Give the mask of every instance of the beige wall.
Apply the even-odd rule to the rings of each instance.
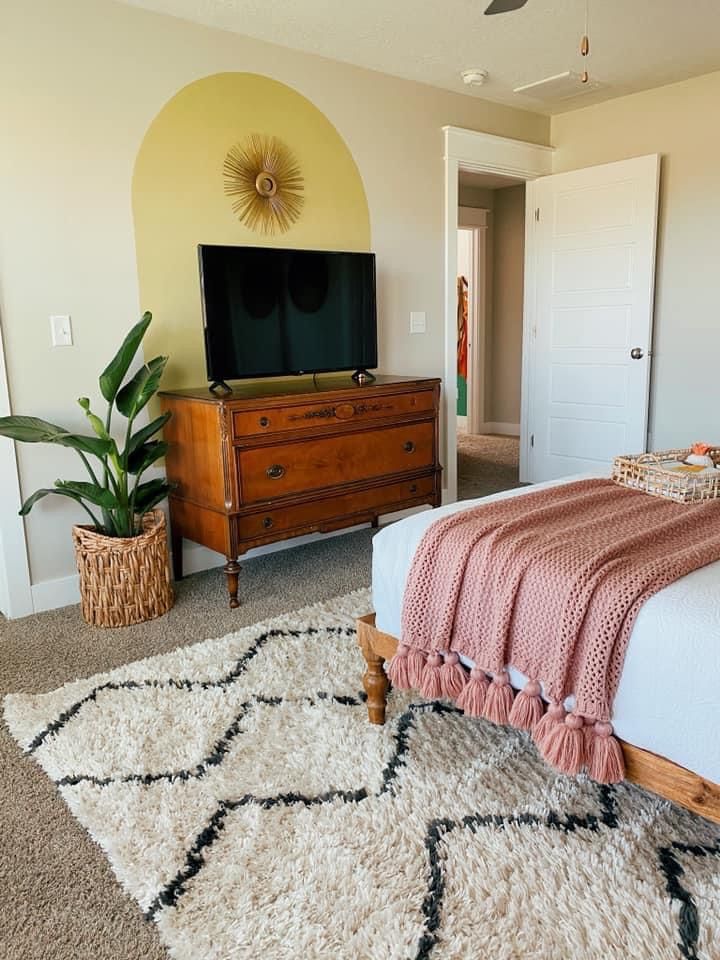
[[[549,119],[462,95],[457,95],[103,0],[4,0],[0,36],[0,126],[3,142],[0,158],[0,304],[13,410],[80,427],[77,396],[97,397],[96,376],[123,333],[147,305],[139,302],[130,196],[132,169],[144,134],[163,105],[187,83],[220,71],[244,71],[267,75],[290,86],[312,101],[339,131],[358,166],[368,200],[373,248],[378,258],[381,364],[386,372],[441,376],[443,368],[443,125],[449,124],[547,144]],[[33,582],[69,576],[74,572],[68,525],[82,515],[52,497],[38,505],[26,522]],[[81,477],[70,452],[27,446],[19,451],[23,493],[62,477]],[[71,313],[76,346],[52,350],[49,343],[49,314]],[[409,311],[426,310],[429,330],[425,336],[409,336]]]
[[[650,446],[659,450],[700,439],[716,442],[720,431],[718,420],[720,401],[717,360],[720,353],[720,326],[718,302],[720,251],[718,228],[720,221],[720,126],[717,121],[720,99],[720,72],[627,97],[552,118],[552,141],[556,148],[555,172],[652,153],[662,154],[654,346],[651,395]]]
[[[494,202],[494,190],[486,188],[459,184],[459,206],[464,206],[474,208],[482,208],[491,210]]]
[[[488,375],[486,421],[516,425],[520,423],[520,411],[523,305],[525,210],[525,184],[494,190],[494,203],[492,241],[492,301],[488,317],[490,329],[490,361]]]

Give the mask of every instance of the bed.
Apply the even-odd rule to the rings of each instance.
[[[622,745],[628,779],[720,823],[720,739],[717,734],[717,721],[720,716],[720,562],[709,564],[668,586],[644,603],[633,628],[614,705],[613,725]],[[575,477],[505,492],[478,500],[464,501],[414,515],[381,529],[373,540],[373,600],[375,612],[358,623],[359,642],[367,664],[364,682],[368,697],[369,720],[383,724],[388,683],[383,664],[394,655],[400,631],[403,594],[413,555],[425,531],[435,520],[489,501],[525,495],[530,491],[580,479]],[[510,666],[511,685],[519,690],[528,679]]]

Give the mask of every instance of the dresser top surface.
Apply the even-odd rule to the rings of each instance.
[[[217,395],[211,392],[208,386],[161,391],[160,396],[180,397],[212,403],[230,403],[241,400],[252,400],[262,398],[274,398],[323,395],[348,391],[356,394],[361,391],[370,394],[386,388],[396,386],[405,388],[415,386],[428,386],[440,383],[439,378],[407,377],[379,374],[371,383],[357,384],[349,375],[318,377],[314,382],[312,376],[303,376],[290,379],[276,380],[251,381],[231,384],[232,392],[224,395]]]

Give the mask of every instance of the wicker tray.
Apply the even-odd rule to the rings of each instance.
[[[616,482],[650,494],[682,503],[700,502],[720,497],[720,469],[713,473],[691,474],[676,472],[669,469],[669,464],[684,460],[692,452],[691,448],[636,455],[623,455],[614,459],[612,479]],[[717,467],[720,462],[720,448],[712,448],[707,451]]]

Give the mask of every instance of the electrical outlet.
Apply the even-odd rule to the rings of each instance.
[[[71,318],[69,315],[51,315],[50,320],[52,345],[55,347],[73,345]]]
[[[426,316],[425,312],[418,312],[414,311],[410,313],[410,334],[424,334],[426,331]]]

